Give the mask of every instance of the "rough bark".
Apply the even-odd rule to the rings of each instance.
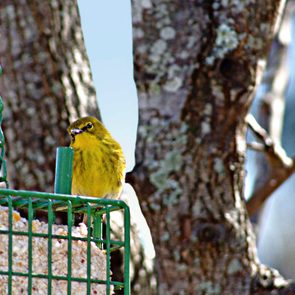
[[[130,179],[137,192],[152,232],[157,254],[155,270],[158,281],[157,294],[270,294],[271,290],[293,295],[292,286],[288,289],[287,284],[276,272],[260,264],[256,255],[255,240],[246,210],[243,197],[246,115],[250,106],[255,83],[260,74],[259,61],[265,57],[270,45],[278,13],[284,1],[197,1],[133,0],[133,20],[135,75],[139,97],[139,121],[135,168]],[[146,289],[139,294],[153,294]]]
[[[62,0],[39,1],[35,0],[1,0],[0,7],[0,32],[1,38],[0,47],[1,63],[4,69],[4,73],[0,80],[0,85],[5,107],[3,124],[7,143],[7,154],[10,180],[11,186],[17,189],[30,189],[47,191],[52,190],[55,160],[55,147],[69,143],[66,131],[69,122],[85,114],[99,116],[96,100],[88,59],[85,50],[78,9],[76,1]]]

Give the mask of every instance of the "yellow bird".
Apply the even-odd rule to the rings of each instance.
[[[71,146],[74,150],[73,174],[72,179],[72,194],[96,197],[101,198],[119,198],[125,178],[125,167],[126,167],[124,155],[121,147],[99,120],[90,116],[79,119],[71,124],[67,130],[71,137]]]

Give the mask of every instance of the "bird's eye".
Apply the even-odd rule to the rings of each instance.
[[[85,125],[86,129],[92,129],[93,128],[93,124],[89,122],[90,123],[87,123],[86,127]]]

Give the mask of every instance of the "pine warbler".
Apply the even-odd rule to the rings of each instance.
[[[117,198],[120,196],[125,177],[125,159],[120,145],[111,135],[101,122],[95,118],[90,116],[79,119],[70,125],[67,130],[71,137],[71,143],[70,145],[74,150],[73,174],[72,179],[72,194],[96,197],[101,198]]]

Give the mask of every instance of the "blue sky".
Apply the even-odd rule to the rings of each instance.
[[[127,162],[127,171],[132,169],[134,162],[134,148],[135,144],[138,112],[136,88],[134,83],[133,76],[132,43],[131,10],[130,0],[94,0],[90,1],[82,0],[78,0],[84,36],[87,50],[90,61],[95,86],[97,93],[98,101],[104,124],[121,145],[124,151]]]

